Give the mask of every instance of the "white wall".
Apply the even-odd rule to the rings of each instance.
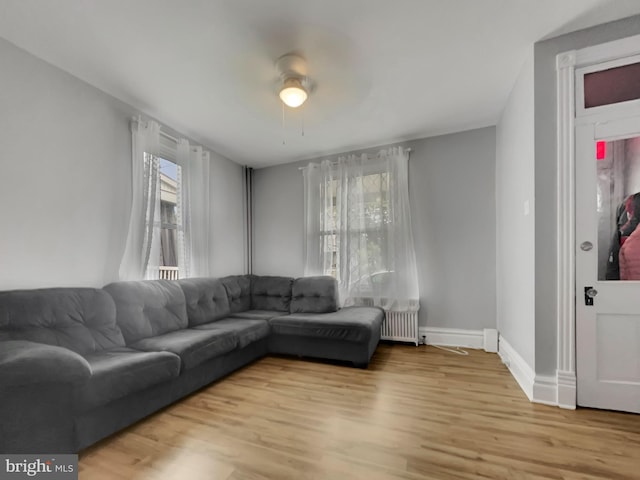
[[[412,220],[418,267],[421,301],[420,324],[435,327],[478,329],[496,327],[495,252],[495,128],[492,127],[408,142],[402,145],[412,148],[409,165]],[[310,162],[306,161],[255,170],[254,182],[254,273],[302,276],[304,271],[303,190],[302,173],[298,168]]]
[[[640,34],[640,15],[594,27],[536,43],[534,47],[535,107],[535,193],[536,201],[535,224],[535,253],[536,303],[535,307],[536,339],[535,370],[538,375],[555,375],[557,342],[557,217],[556,213],[557,205],[556,191],[557,175],[556,164],[557,126],[556,55],[563,52]]]
[[[0,233],[0,290],[54,286],[101,286],[116,279],[125,241],[131,196],[131,137],[129,129],[130,118],[138,113],[131,107],[0,39],[0,185],[0,218],[4,219]],[[241,200],[241,167],[225,159],[219,159],[212,169],[214,173],[214,224],[219,225],[214,237],[214,268],[222,272],[242,272],[242,214],[237,222],[226,218],[234,215]],[[225,234],[222,241],[219,228],[223,225]]]
[[[531,48],[497,126],[496,135],[496,234],[497,286],[497,327],[500,333],[528,364],[531,369],[535,369],[535,273],[534,172],[535,166],[534,133],[534,75],[533,46]]]

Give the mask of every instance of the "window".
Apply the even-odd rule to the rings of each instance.
[[[160,216],[161,222],[160,245],[159,278],[164,279],[179,279],[178,256],[178,236],[181,229],[181,216],[179,215],[178,202],[180,193],[181,175],[180,167],[170,160],[159,158],[160,204]]]
[[[132,199],[127,240],[120,264],[119,275],[120,280],[161,279],[171,279],[209,276],[210,254],[209,232],[210,228],[210,154],[199,146],[193,146],[185,139],[176,139],[160,132],[159,123],[138,118],[131,121],[132,145]]]
[[[411,227],[408,182],[408,151],[397,147],[371,155],[341,157],[335,162],[325,160],[318,164],[312,163],[304,169],[305,238],[305,275],[333,275],[337,280],[342,305],[372,305],[395,311],[418,311],[419,297],[417,272]]]
[[[330,206],[324,210],[326,217],[323,223],[327,228],[321,232],[324,258],[329,260],[324,265],[324,274],[339,277],[340,262],[349,262],[351,271],[358,277],[355,285],[361,292],[372,288],[376,278],[384,278],[383,272],[388,272],[391,266],[387,264],[387,228],[392,222],[389,205],[389,174],[385,172],[367,174],[349,179],[349,191],[356,189],[359,193],[348,200],[341,197],[351,193],[342,192],[339,182],[334,179],[328,181],[325,187],[328,191],[326,198],[330,199]],[[347,225],[341,225],[338,208],[349,208],[346,215]],[[368,272],[359,276],[358,272]],[[349,235],[341,235],[342,231]],[[356,202],[351,201],[355,198]]]

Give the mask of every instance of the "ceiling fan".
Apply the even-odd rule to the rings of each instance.
[[[332,119],[357,112],[357,106],[371,94],[372,78],[369,57],[363,54],[353,38],[315,24],[260,21],[254,25],[250,35],[245,38],[246,45],[230,64],[233,68],[233,96],[228,97],[229,101],[251,111],[255,119],[266,122],[263,127],[275,128],[276,111],[282,109],[281,117],[295,124],[300,123],[318,130],[330,127]]]
[[[313,82],[307,75],[308,72],[306,60],[298,54],[294,53],[288,53],[278,58],[275,63],[276,69],[279,75],[280,80],[279,91],[279,96],[283,103],[289,107],[296,108],[300,106],[306,101],[314,86]]]

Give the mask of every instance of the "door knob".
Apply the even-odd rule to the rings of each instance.
[[[593,298],[598,294],[598,291],[595,289],[591,287],[584,293],[588,296],[588,297]]]

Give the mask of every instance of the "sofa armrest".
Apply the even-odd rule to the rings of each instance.
[[[66,348],[22,340],[0,341],[0,387],[28,385],[36,383],[57,383],[78,384],[87,381],[92,374],[91,366],[82,356]]]

